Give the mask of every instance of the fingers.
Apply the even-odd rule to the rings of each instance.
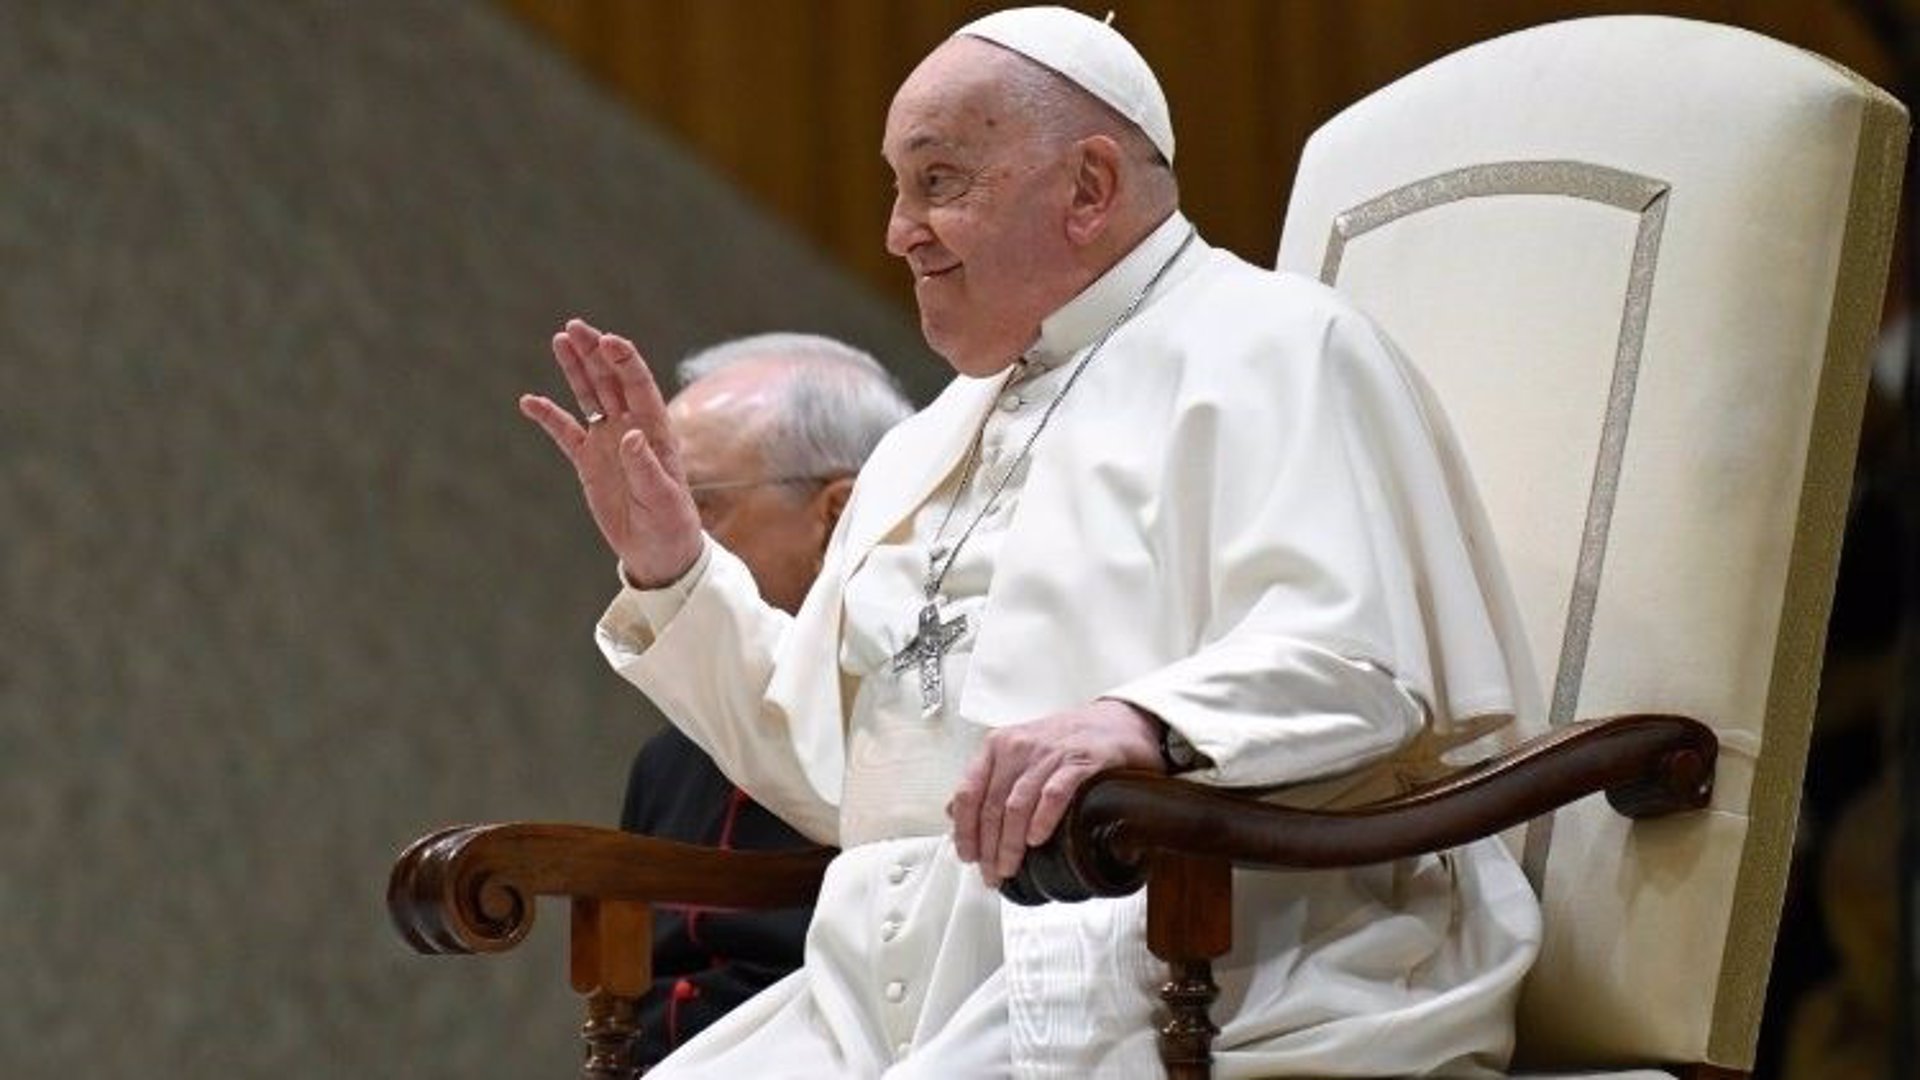
[[[640,353],[631,341],[617,334],[603,333],[576,317],[551,339],[554,356],[579,404],[582,415],[590,419],[597,413],[615,421],[614,427],[622,432],[637,427],[645,432],[668,475],[682,477],[678,448],[668,423],[664,397]]]
[[[1045,804],[1048,791],[1056,789],[1055,779],[1066,772],[1062,758],[1042,741],[1029,738],[1028,732],[1005,728],[990,735],[968,770],[948,809],[954,823],[956,853],[962,861],[977,863],[984,881],[991,888],[1016,872],[1027,850],[1035,813]],[[1064,802],[1053,811],[1047,832],[1056,824]],[[1070,795],[1074,786],[1070,777],[1063,788]]]
[[[562,332],[569,338],[575,351],[583,355],[591,353],[596,349],[603,333],[578,317],[567,320]]]
[[[1039,799],[1026,828],[1025,841],[1028,847],[1038,846],[1046,842],[1057,828],[1080,785],[1090,774],[1084,771],[1061,769],[1052,774],[1041,787]]]
[[[637,542],[632,552],[621,552],[630,576],[645,587],[657,587],[679,579],[697,562],[703,543],[698,516],[689,493],[678,479],[668,474],[644,431],[628,430],[618,443],[620,465],[626,486],[626,501],[632,515],[632,533]]]
[[[998,869],[1004,857],[1005,825],[1009,824],[1008,798],[1014,785],[1024,775],[1025,769],[1006,752],[995,753],[989,742],[989,770],[978,815],[977,860],[982,877],[989,887],[997,887],[1003,875]]]
[[[585,439],[587,433],[574,416],[549,399],[535,395],[522,395],[518,403],[520,412],[543,430],[570,461],[574,461],[578,450]]]
[[[552,352],[583,416],[588,416],[605,411],[587,373],[585,357],[597,348],[598,334],[594,333],[594,345],[583,351],[573,331],[576,325],[586,330],[591,330],[577,320],[567,323],[567,329],[553,336],[551,343]]]
[[[1088,705],[989,733],[950,803],[956,853],[963,861],[976,863],[989,887],[1016,873],[1028,849],[1047,841],[1057,829],[1080,786],[1101,770],[1114,767],[1155,768],[1159,762],[1157,719],[1125,702],[1103,698]]]
[[[1028,850],[1046,842],[1058,826],[1079,787],[1092,775],[1093,770],[1072,759],[1049,755],[1022,773],[1010,787],[1004,802],[1004,814],[999,823],[999,842],[992,861],[989,883],[995,885],[1017,872]]]
[[[982,864],[989,872],[989,884],[997,886],[1000,881],[1012,876],[1017,870],[1029,846],[1027,839],[1029,822],[1039,802],[1040,792],[1056,773],[1050,773],[1036,767],[1022,772],[1009,787],[1002,803],[1003,812],[998,823],[998,842],[989,852],[991,857],[983,857]]]
[[[610,393],[617,393],[630,422],[646,432],[665,470],[676,478],[681,476],[677,446],[668,423],[664,399],[646,363],[630,341],[617,335],[604,335],[598,354],[605,359],[606,370],[613,383]]]
[[[954,825],[954,839],[957,856],[962,862],[973,863],[979,860],[979,811],[992,767],[991,749],[983,747],[969,765],[960,785],[948,806],[948,814]]]
[[[635,502],[644,507],[658,506],[665,490],[675,483],[665,470],[643,432],[629,431],[621,440],[619,446],[630,495]]]
[[[584,416],[591,419],[596,415],[622,419],[629,410],[624,385],[641,381],[651,390],[654,408],[648,410],[649,419],[653,413],[665,414],[658,391],[632,343],[619,336],[603,333],[581,319],[573,318],[552,338],[552,350]],[[638,370],[637,379],[616,373],[622,367]]]
[[[629,342],[610,334],[600,336],[596,348],[582,355],[584,369],[601,412],[607,416],[625,421],[628,410],[620,382],[614,373],[614,365],[626,362],[628,366],[644,366],[637,363],[637,353]]]

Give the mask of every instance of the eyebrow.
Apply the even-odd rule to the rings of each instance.
[[[901,155],[910,154],[932,148],[954,149],[960,147],[960,143],[950,138],[944,138],[936,134],[922,131],[909,135],[896,151]],[[883,159],[889,157],[883,146],[882,155]]]

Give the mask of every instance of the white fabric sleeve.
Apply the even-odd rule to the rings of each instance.
[[[1201,627],[1190,655],[1103,692],[1155,714],[1215,764],[1193,778],[1226,785],[1276,785],[1335,776],[1393,753],[1431,722],[1447,726],[1457,716],[1511,708],[1508,675],[1466,536],[1458,477],[1450,475],[1430,417],[1391,347],[1362,318],[1342,313],[1327,318],[1311,348],[1280,341],[1215,359],[1257,409],[1219,395],[1187,413],[1190,434],[1171,448],[1168,519],[1182,522],[1168,549],[1195,553],[1208,596],[1194,618]],[[1289,371],[1284,391],[1255,395],[1263,368]]]
[[[1296,640],[1257,634],[1236,636],[1103,694],[1154,714],[1189,741],[1212,765],[1183,774],[1183,778],[1228,786],[1261,786],[1296,782],[1337,775],[1392,752],[1419,731],[1423,710],[1392,677],[1376,668]]]
[[[669,587],[654,590],[622,589],[596,626],[596,642],[613,669],[643,692],[736,783],[757,801],[808,837],[825,844],[837,844],[838,807],[816,790],[789,734],[786,715],[768,701],[766,692],[782,642],[794,618],[764,602],[746,566],[722,546],[709,542],[696,569]]]
[[[654,637],[679,611],[704,575],[709,564],[714,542],[703,533],[701,550],[693,565],[679,578],[668,585],[653,589],[644,589],[634,585],[623,563],[617,563],[616,569],[622,592],[614,605],[627,598],[621,627],[642,652]]]

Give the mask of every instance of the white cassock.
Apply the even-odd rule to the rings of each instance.
[[[943,582],[943,615],[968,622],[945,661],[946,706],[924,716],[917,673],[893,671],[892,659],[918,629],[922,575],[976,432],[982,460],[940,539],[949,546],[975,515],[1079,359],[1177,249],[1191,227],[1177,213],[1095,284],[1047,319],[1025,360],[1000,377],[956,380],[932,405],[889,434],[862,473],[811,594],[793,618],[761,604],[744,565],[713,544],[697,570],[668,590],[622,592],[597,628],[602,651],[749,792],[813,838],[845,848],[827,871],[801,969],[686,1045],[652,1077],[1156,1077],[1153,1019],[1165,967],[1144,948],[1144,897],[1024,908],[1004,902],[955,858],[944,808],[985,730],[1113,696],[1160,716],[1215,764],[1192,778],[1225,785],[1304,784],[1301,801],[1348,800],[1429,760],[1436,736],[1464,740],[1482,717],[1537,716],[1517,630],[1477,503],[1444,426],[1415,378],[1370,324],[1316,282],[1260,270],[1194,242],[1082,375]],[[1515,996],[1540,938],[1537,902],[1504,846],[1491,840],[1441,855],[1348,872],[1237,873],[1233,952],[1216,963],[1216,1076],[1481,1074],[1505,1063]]]

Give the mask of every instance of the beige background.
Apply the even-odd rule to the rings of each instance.
[[[10,0],[0,10],[0,626],[0,1077],[523,1077],[569,1073],[577,1013],[564,983],[557,909],[522,954],[485,960],[412,957],[387,925],[381,894],[391,857],[428,827],[465,819],[613,819],[638,729],[631,695],[600,664],[587,632],[613,581],[561,461],[512,411],[517,390],[555,388],[544,338],[572,310],[629,328],[659,357],[734,332],[780,326],[841,332],[933,376],[910,325],[596,92],[493,5],[416,0],[381,4]]]

